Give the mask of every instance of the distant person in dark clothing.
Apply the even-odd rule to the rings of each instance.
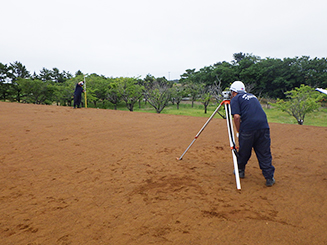
[[[74,95],[74,109],[76,108],[80,108],[82,93],[83,91],[84,93],[83,87],[83,83],[82,81],[78,83],[77,83],[75,88]]]
[[[266,186],[271,187],[275,182],[274,175],[275,169],[272,163],[271,146],[270,131],[266,115],[257,98],[252,94],[246,92],[244,84],[240,81],[236,81],[232,84],[230,89],[232,93],[231,100],[231,113],[233,116],[236,129],[239,134],[239,148],[238,165],[240,178],[245,178],[245,168],[248,161],[251,156],[252,147],[256,154],[262,173],[266,180]]]

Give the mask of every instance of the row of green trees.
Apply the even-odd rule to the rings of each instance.
[[[285,92],[301,86],[301,84],[307,85],[311,87],[327,87],[327,58],[316,58],[312,59],[308,56],[281,59],[275,58],[261,58],[252,54],[236,53],[233,55],[234,59],[232,62],[219,62],[213,65],[207,66],[202,68],[197,71],[194,69],[188,69],[181,77],[180,81],[190,83],[212,85],[217,81],[221,81],[221,86],[226,89],[232,81],[241,80],[246,86],[246,88],[258,96],[268,97],[277,99],[278,98],[282,99],[286,97]]]
[[[71,106],[75,86],[77,82],[86,80],[88,105],[105,108],[105,104],[110,103],[116,109],[118,104],[125,103],[127,108],[132,112],[136,103],[144,101],[154,107],[157,113],[161,112],[170,101],[178,106],[183,98],[188,97],[192,102],[199,101],[203,103],[205,114],[207,111],[207,107],[211,101],[221,102],[222,98],[222,91],[229,87],[233,81],[240,80],[245,83],[247,91],[253,93],[259,97],[264,97],[286,99],[292,99],[287,91],[291,91],[302,86],[309,87],[327,87],[327,62],[325,58],[319,59],[311,59],[306,56],[299,58],[272,59],[270,58],[262,59],[251,54],[235,53],[232,63],[220,62],[211,66],[202,68],[198,71],[191,69],[186,70],[179,81],[168,81],[165,77],[157,78],[149,74],[144,79],[123,77],[116,78],[93,74],[84,74],[79,70],[74,75],[56,68],[51,70],[44,68],[38,74],[29,72],[24,65],[19,62],[15,62],[8,65],[0,63],[0,100],[15,101],[27,103],[46,104],[53,104]],[[298,123],[302,120],[299,116]]]
[[[276,99],[278,98],[282,99],[286,97],[285,92],[300,86],[302,84],[312,87],[327,87],[327,58],[317,58],[311,59],[307,56],[280,59],[276,58],[261,58],[252,54],[238,53],[234,53],[232,62],[219,62],[213,65],[203,67],[197,71],[194,69],[188,69],[181,76],[179,82],[201,92],[194,92],[201,95],[204,86],[208,91],[220,83],[222,89],[228,88],[233,81],[240,80],[246,85],[247,89],[251,91],[258,96],[268,97]],[[50,81],[57,83],[63,83],[72,78],[73,75],[66,71],[61,72],[56,67],[51,70],[44,68],[38,73],[30,74],[26,67],[19,62],[15,62],[9,65],[0,64],[0,81],[1,87],[6,81],[15,85],[15,81],[19,78],[28,78],[33,80]],[[82,72],[78,71],[74,76],[82,75]],[[1,89],[1,96],[4,97],[4,89]]]
[[[19,62],[16,62],[9,65],[0,64],[0,99],[4,100],[39,104],[53,104],[71,106],[73,98],[73,94],[76,83],[80,81],[86,80],[87,86],[87,102],[95,107],[104,107],[106,102],[110,102],[116,110],[118,104],[123,102],[130,111],[133,111],[134,105],[143,100],[153,106],[157,113],[160,113],[170,101],[178,106],[184,97],[190,97],[193,105],[194,101],[202,101],[205,107],[205,114],[208,105],[212,98],[221,99],[221,90],[219,84],[214,86],[184,82],[179,84],[178,81],[169,81],[164,77],[156,78],[149,74],[143,79],[138,78],[122,77],[117,78],[101,76],[96,74],[84,74],[80,71],[76,72],[75,76],[64,71],[60,72],[56,67],[51,70],[43,68],[40,73],[31,75],[24,65]]]
[[[0,99],[7,101],[14,101],[26,103],[45,104],[51,104],[55,103],[58,105],[71,106],[73,99],[73,94],[76,83],[85,80],[87,85],[87,104],[96,107],[100,107],[104,108],[106,102],[110,102],[116,110],[118,104],[123,102],[130,111],[133,111],[134,107],[137,102],[145,101],[155,108],[156,112],[160,113],[168,103],[169,101],[173,101],[178,106],[183,97],[187,96],[189,89],[185,86],[169,81],[165,78],[156,78],[148,74],[144,79],[127,77],[109,78],[102,75],[100,76],[96,74],[84,75],[80,70],[74,76],[64,71],[60,72],[57,68],[50,70],[43,68],[38,76],[34,72],[33,76],[27,71],[26,67],[19,62],[15,62],[8,66],[0,63]]]

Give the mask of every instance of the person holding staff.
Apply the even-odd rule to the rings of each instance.
[[[76,108],[80,108],[82,93],[83,91],[84,93],[83,87],[83,83],[82,81],[78,83],[77,83],[75,88],[74,95],[74,109]]]

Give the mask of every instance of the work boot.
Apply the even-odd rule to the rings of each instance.
[[[241,169],[239,169],[239,177],[243,179],[244,177],[245,179],[245,170]]]
[[[241,179],[245,178],[245,170],[240,169],[238,170],[239,172],[239,178],[243,178]],[[235,176],[235,169],[233,172]]]
[[[273,178],[269,179],[266,179],[266,186],[269,187],[273,186],[275,183],[275,179]]]

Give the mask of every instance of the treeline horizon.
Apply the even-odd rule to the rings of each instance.
[[[155,77],[149,74],[143,79],[135,77],[108,77],[94,73],[86,74],[79,70],[73,75],[65,70],[61,71],[57,68],[50,69],[44,68],[38,73],[31,74],[23,64],[17,61],[8,65],[0,63],[0,100],[42,104],[71,105],[75,83],[85,78],[87,82],[87,102],[96,105],[107,101],[114,104],[124,101],[128,109],[132,110],[136,101],[143,100],[149,101],[159,114],[169,101],[178,104],[183,97],[191,97],[192,101],[200,101],[206,106],[213,97],[218,101],[222,99],[221,92],[229,88],[231,83],[237,80],[244,82],[247,91],[252,93],[259,97],[275,99],[282,99],[286,97],[285,93],[303,84],[315,88],[320,87],[327,88],[327,58],[312,58],[306,56],[291,58],[262,58],[251,54],[235,53],[231,62],[219,62],[213,65],[206,66],[198,70],[194,69],[187,69],[178,81],[169,81],[164,77]]]
[[[188,82],[203,83],[206,85],[214,84],[215,81],[221,82],[223,88],[228,88],[233,81],[242,81],[255,95],[277,99],[285,98],[285,92],[289,91],[304,84],[313,88],[321,87],[327,88],[327,60],[325,57],[312,59],[308,56],[289,58],[262,58],[256,55],[241,53],[233,53],[234,60],[229,63],[225,61],[216,63],[216,64],[204,67],[196,71],[196,69],[188,69],[181,76],[180,82]]]

